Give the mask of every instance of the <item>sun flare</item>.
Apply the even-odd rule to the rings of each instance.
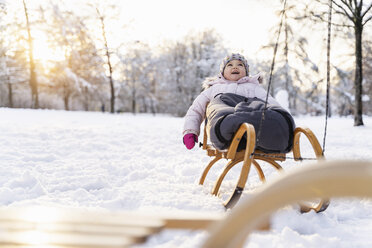
[[[45,33],[40,31],[35,31],[33,34],[33,55],[36,62],[42,63],[44,67],[50,67],[53,62],[55,62],[65,60],[65,55],[63,49],[61,49],[57,47],[52,47]]]

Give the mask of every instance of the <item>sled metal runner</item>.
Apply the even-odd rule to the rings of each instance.
[[[204,127],[204,134],[202,147],[212,159],[205,168],[198,183],[203,185],[208,173],[214,164],[223,158],[227,159],[228,161],[222,172],[216,180],[211,194],[218,196],[222,182],[229,171],[237,164],[243,162],[239,178],[235,187],[228,200],[223,204],[227,208],[232,208],[239,200],[244,190],[252,164],[258,174],[260,179],[263,183],[267,180],[259,162],[260,161],[264,161],[271,165],[280,172],[283,169],[278,162],[282,162],[286,160],[286,153],[270,154],[257,150],[255,151],[256,136],[254,126],[247,123],[243,123],[236,132],[228,149],[223,151],[218,150],[211,145],[208,144],[208,139],[206,127]],[[300,149],[300,139],[302,133],[309,141],[314,151],[317,160],[324,160],[322,149],[314,133],[308,128],[297,127],[294,131],[294,139],[292,151],[294,161],[303,161]],[[315,202],[307,204],[300,204],[300,212],[308,212],[312,210],[319,212],[326,210],[329,204],[329,199],[321,199]],[[238,151],[238,145],[245,134],[246,136],[246,144],[245,149]]]

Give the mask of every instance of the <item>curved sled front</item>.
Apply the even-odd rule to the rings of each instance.
[[[243,123],[235,134],[228,151],[220,151],[209,145],[207,145],[207,138],[206,129],[204,132],[203,149],[207,150],[208,156],[215,157],[207,166],[204,170],[198,184],[203,184],[208,173],[210,169],[216,162],[222,158],[228,159],[229,161],[224,168],[222,172],[215,182],[212,192],[213,195],[218,195],[219,190],[222,182],[227,173],[237,164],[243,161],[241,172],[235,189],[228,200],[223,204],[227,208],[232,208],[239,199],[246,183],[252,162],[252,154],[254,150],[255,146],[255,131],[253,126],[247,123]],[[246,146],[243,151],[237,151],[239,143],[246,133],[247,141]]]
[[[217,195],[218,191],[223,179],[227,173],[233,166],[241,161],[243,161],[241,172],[236,186],[234,191],[230,198],[223,204],[227,208],[232,208],[240,198],[248,178],[249,173],[251,166],[253,157],[252,155],[255,148],[255,131],[253,126],[244,122],[239,128],[235,135],[229,148],[227,152],[226,158],[231,160],[225,168],[217,180],[212,192],[213,194]],[[246,134],[247,140],[245,150],[237,153],[238,146],[241,139],[243,138],[244,134]]]
[[[202,247],[207,248],[242,247],[240,244],[246,244],[245,240],[249,234],[255,230],[261,225],[267,222],[271,215],[284,206],[309,198],[326,197],[358,197],[363,198],[367,197],[372,198],[372,162],[370,161],[347,161],[325,161],[319,162],[319,166],[310,166],[304,167],[299,170],[292,171],[285,175],[273,180],[262,187],[259,193],[248,199],[234,209],[224,221],[214,225],[210,235]],[[278,196],[278,191],[283,193]]]

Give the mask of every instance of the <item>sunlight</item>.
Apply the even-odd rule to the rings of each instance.
[[[43,223],[48,222],[46,223],[51,222],[61,219],[62,212],[56,209],[47,207],[34,207],[29,209],[20,211],[21,213],[16,214],[21,217],[21,218],[31,222]]]
[[[61,213],[57,210],[52,208],[44,207],[31,207],[33,208],[21,209],[13,209],[13,211],[8,210],[8,215],[16,218],[12,221],[24,221],[32,225],[30,229],[28,225],[24,225],[23,228],[16,229],[9,233],[9,238],[25,244],[25,247],[32,246],[36,246],[42,248],[55,248],[54,243],[58,242],[63,239],[52,231],[55,230],[54,223],[61,219]]]
[[[28,245],[41,245],[45,246],[46,245],[49,243],[49,239],[47,233],[42,232],[38,231],[24,231],[16,234],[15,233],[15,238],[21,240]]]
[[[35,230],[31,230],[33,231],[23,231],[17,232],[12,235],[10,235],[10,238],[12,238],[18,242],[25,244],[21,247],[25,247],[52,248],[56,248],[61,247],[53,244],[60,242],[65,242],[65,241],[61,235],[61,237],[57,234],[58,235],[53,234],[53,233]]]
[[[52,66],[53,62],[66,60],[65,59],[64,50],[59,48],[53,47],[51,47],[50,42],[49,44],[47,36],[44,32],[36,30],[34,31],[33,32],[33,53],[35,61],[42,64],[44,68],[48,68]]]

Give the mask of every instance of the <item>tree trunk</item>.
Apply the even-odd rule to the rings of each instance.
[[[85,87],[83,87],[83,103],[84,109],[85,111],[89,111],[89,94],[88,96],[89,92],[88,89],[85,85]]]
[[[68,111],[69,109],[69,97],[70,96],[66,95],[64,97],[64,102],[65,110]]]
[[[111,113],[115,113],[115,91],[112,73],[113,75],[113,70],[111,62],[110,54],[107,40],[105,27],[104,18],[100,13],[97,7],[96,9],[97,13],[101,22],[102,36],[103,36],[106,53],[107,60],[107,64],[109,68],[109,80],[111,93],[110,104],[111,109],[110,110]]]
[[[362,38],[363,26],[361,21],[355,23],[355,55],[356,59],[355,78],[355,83],[354,81],[355,89],[355,97],[354,122],[354,126],[359,126],[364,125],[362,116],[363,112],[362,99],[362,82],[363,78],[362,69]]]
[[[30,84],[32,99],[31,108],[35,108],[35,109],[39,108],[38,91],[38,87],[36,75],[35,70],[35,65],[33,57],[33,42],[30,29],[30,25],[28,16],[28,12],[25,0],[23,0],[24,9],[25,13],[27,30],[28,35],[29,53],[30,76],[29,84]]]
[[[8,97],[9,107],[12,108],[13,108],[14,104],[13,106],[13,94],[12,85],[9,81],[9,76],[8,79]]]
[[[143,113],[147,113],[148,109],[145,97],[142,97],[143,110],[142,108]]]
[[[135,85],[133,85],[132,92],[132,113],[135,114],[136,112],[136,94]]]
[[[289,72],[289,66],[288,49],[289,51],[288,42],[288,30],[287,17],[285,14],[285,26],[284,24],[285,32],[285,42],[284,46],[285,64],[285,90],[286,90],[288,94],[288,98],[287,100],[289,105],[288,106],[289,109],[292,110],[292,93],[290,90],[289,83],[290,85]]]
[[[69,109],[69,103],[71,92],[69,88],[68,81],[64,81],[62,84],[63,89],[63,93],[64,107],[67,112]]]

